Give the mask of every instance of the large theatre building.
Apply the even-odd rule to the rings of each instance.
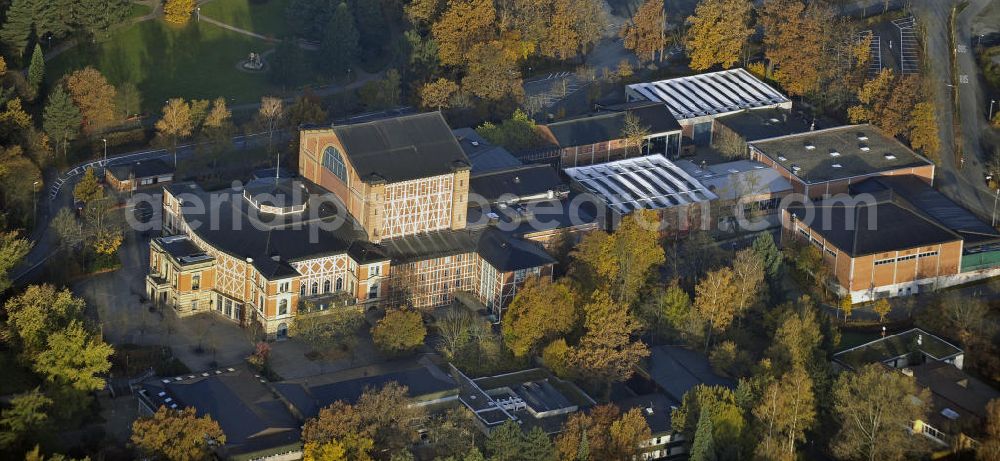
[[[248,327],[259,327],[269,338],[283,338],[298,315],[322,315],[332,309],[407,305],[428,310],[454,301],[456,293],[466,292],[499,322],[505,308],[527,276],[551,276],[555,260],[542,247],[548,237],[565,226],[569,231],[595,229],[591,221],[584,226],[567,222],[539,233],[524,226],[499,226],[496,219],[469,220],[470,160],[439,112],[302,130],[299,178],[258,178],[243,186],[209,193],[190,183],[166,186],[163,196],[163,236],[152,241],[146,292],[153,301],[187,315],[210,311]],[[520,166],[490,173],[492,178],[505,177],[521,186],[521,196],[507,207],[517,220],[526,206],[564,200],[565,193],[555,193],[551,174],[538,175]]]

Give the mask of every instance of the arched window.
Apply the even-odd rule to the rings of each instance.
[[[318,284],[317,282],[313,282],[311,286],[311,294],[313,295],[317,295],[318,293]]]
[[[330,146],[325,149],[323,157],[323,166],[345,183],[347,182],[347,171],[341,152],[336,147]]]
[[[343,279],[338,277],[336,280],[336,290],[339,291],[343,290]]]
[[[279,302],[278,315],[287,315],[288,311],[288,303],[287,299],[281,299]]]
[[[328,293],[330,292],[331,284],[329,280],[325,280],[323,286],[323,291],[324,293]]]

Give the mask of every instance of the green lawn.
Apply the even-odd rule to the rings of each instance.
[[[273,48],[273,44],[211,25],[193,22],[181,27],[169,26],[158,20],[150,20],[115,32],[109,40],[95,44],[86,44],[62,54],[48,64],[46,73],[49,78],[56,79],[73,70],[89,65],[96,67],[115,85],[131,82],[137,85],[142,94],[144,112],[158,112],[166,100],[173,97],[208,99],[224,96],[232,103],[256,102],[262,96],[275,92],[262,73],[244,73],[237,69],[238,63],[251,52],[261,53]]]
[[[201,14],[233,26],[248,30],[267,36],[278,38],[288,35],[288,28],[286,20],[286,9],[290,0],[211,0],[201,6]]]
[[[132,3],[130,6],[130,18],[136,18],[144,16],[151,12],[151,8],[146,4],[142,4]]]

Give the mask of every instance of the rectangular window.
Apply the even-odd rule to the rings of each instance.
[[[888,259],[876,260],[874,263],[876,266],[888,264],[895,262],[895,258],[890,258]]]
[[[829,254],[834,257],[836,257],[837,254],[836,251],[830,248],[824,248],[825,251]]]
[[[196,311],[198,308],[198,300],[194,300],[192,301],[191,302],[191,309],[192,311]]]
[[[200,284],[201,278],[200,274],[194,274],[192,277],[192,290],[196,291],[200,289]]]

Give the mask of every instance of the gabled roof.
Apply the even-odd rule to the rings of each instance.
[[[469,168],[470,162],[440,112],[421,113],[346,125],[335,125],[331,127],[345,149],[345,154],[361,179],[367,182],[387,181],[396,182],[447,174],[458,169]]]
[[[555,263],[555,259],[551,256],[538,244],[511,235],[492,227],[474,229],[439,231],[384,240],[380,244],[395,262],[404,262],[474,252],[499,271],[504,272],[533,268]]]
[[[902,201],[882,198],[875,201],[851,200],[846,203],[840,200],[824,202],[806,208],[801,206],[789,207],[786,211],[842,251],[853,257],[939,244],[961,240],[960,236],[931,218],[926,216]]]
[[[630,113],[637,117],[642,126],[646,128],[651,135],[656,134],[680,131],[681,127],[664,105],[659,103],[642,102],[619,106],[606,108],[598,112],[584,116],[552,123],[542,126],[542,131],[550,133],[553,140],[561,147],[583,146],[608,141],[623,139],[626,115]]]

